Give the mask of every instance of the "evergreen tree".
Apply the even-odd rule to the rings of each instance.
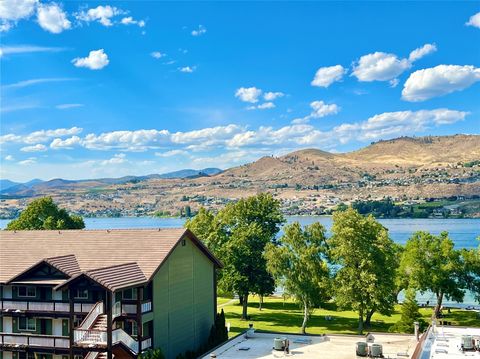
[[[421,331],[425,327],[426,323],[423,319],[419,311],[419,307],[417,302],[415,298],[416,294],[415,290],[409,288],[406,292],[405,298],[401,308],[401,318],[396,324],[392,326],[391,330],[392,332],[413,333],[414,331],[414,322],[419,322]]]

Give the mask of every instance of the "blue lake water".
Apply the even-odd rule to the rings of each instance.
[[[480,235],[480,219],[380,219],[379,221],[387,228],[392,239],[399,243],[404,244],[411,235],[416,231],[422,230],[437,234],[443,231],[447,231],[450,237],[454,242],[456,248],[476,248],[480,243],[477,239]],[[181,218],[128,217],[127,217],[119,218],[85,218],[86,229],[117,229],[140,228],[160,228],[182,227],[186,219]],[[328,216],[288,216],[287,222],[299,221],[303,225],[310,224],[317,221],[324,225],[329,232],[332,224],[332,218]],[[472,305],[478,305],[475,301],[471,293],[467,293],[462,304],[455,303],[445,300],[444,304],[447,306],[460,306],[464,307]],[[423,295],[419,295],[417,299],[422,303],[429,301],[432,305],[435,301],[433,294],[427,293]],[[0,228],[4,228],[9,220],[0,220]]]

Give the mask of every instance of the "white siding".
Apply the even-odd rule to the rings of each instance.
[[[13,332],[12,323],[12,317],[4,317],[3,320],[3,332],[7,333],[11,333]]]
[[[62,336],[62,319],[53,319],[52,322],[52,334],[56,336]]]

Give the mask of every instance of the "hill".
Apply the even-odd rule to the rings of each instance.
[[[3,198],[8,198],[0,209],[0,214],[25,205],[25,201],[11,197],[32,197],[44,195],[52,195],[59,203],[80,214],[87,215],[148,215],[160,211],[175,214],[187,205],[194,210],[202,206],[216,209],[233,200],[260,192],[270,192],[281,201],[285,212],[291,214],[323,213],[341,202],[348,203],[358,199],[367,200],[390,197],[405,204],[433,198],[480,198],[480,135],[454,135],[454,136],[404,137],[386,141],[378,141],[356,151],[345,153],[331,153],[315,149],[304,149],[278,157],[268,156],[251,163],[228,169],[222,172],[218,169],[184,170],[162,175],[130,176],[117,179],[96,179],[77,181],[53,180],[22,188],[14,192],[12,188],[2,191]]]

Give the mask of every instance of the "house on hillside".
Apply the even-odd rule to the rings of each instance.
[[[203,244],[187,229],[150,229],[146,230],[77,230],[55,231],[0,231],[0,359],[62,359],[136,358],[142,351],[152,348],[161,348],[167,358],[173,358],[187,350],[195,350],[207,340],[216,314],[216,269],[222,265]]]

